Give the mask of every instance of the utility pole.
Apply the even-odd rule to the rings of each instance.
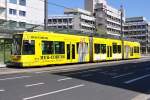
[[[121,33],[120,31],[121,36],[122,48],[122,59],[124,59],[124,39],[123,26],[123,20],[124,12],[123,5],[121,5],[121,10],[120,8],[121,14]]]
[[[44,3],[44,30],[47,31],[48,25],[48,0],[45,0]]]

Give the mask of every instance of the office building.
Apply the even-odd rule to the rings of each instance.
[[[75,30],[80,31],[86,33],[93,33],[95,30],[95,18],[93,17],[91,12],[78,8],[76,9],[65,9],[64,14],[64,15],[49,16],[48,23],[48,27],[51,29],[64,29]]]
[[[150,26],[149,22],[145,19],[147,18],[141,17],[129,17],[131,18],[126,18],[126,20],[124,26],[124,33],[126,37],[131,38],[138,39],[140,41],[141,45],[141,49],[142,53],[150,53]]]
[[[43,25],[44,23],[44,2],[40,0],[0,0],[0,25],[1,29],[4,25],[4,29],[7,25],[7,27],[11,29],[11,30],[21,28],[19,27],[23,28],[27,28],[26,27],[27,24],[36,25]]]
[[[100,31],[100,33],[105,33],[115,35],[119,35],[121,30],[121,11],[112,7],[109,5],[108,5],[106,0],[85,0],[85,10],[91,11],[95,17],[96,19],[96,24],[98,32]]]

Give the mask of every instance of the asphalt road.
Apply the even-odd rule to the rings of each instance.
[[[136,62],[132,62],[118,65],[114,65],[107,67],[108,66],[103,67],[99,67],[93,68],[96,67],[92,65],[90,69],[84,69],[76,71],[62,72],[53,73],[53,74],[47,71],[38,72],[34,72],[18,74],[0,75],[0,100],[132,100],[140,94],[145,94],[149,95],[150,93],[150,61],[142,62]]]

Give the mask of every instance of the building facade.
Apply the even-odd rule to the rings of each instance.
[[[12,26],[13,27],[25,27],[26,23],[36,25],[43,25],[44,23],[44,2],[40,0],[0,0],[0,23],[2,24],[7,21],[8,25]]]
[[[103,3],[101,4],[107,5],[107,1],[105,0],[85,0],[84,7],[85,5],[85,10],[89,11],[93,13],[94,13],[94,10],[96,6],[95,5],[99,3],[99,4]]]
[[[77,8],[78,9],[65,9],[64,13],[65,15],[49,16],[48,22],[48,26],[51,30],[53,28],[60,29],[64,29],[75,30],[87,33],[93,33],[95,30],[95,18],[93,17],[91,12],[81,9]]]
[[[141,45],[141,49],[142,53],[150,53],[150,26],[149,22],[145,19],[147,18],[141,17],[129,17],[131,18],[126,18],[126,20],[124,26],[124,33],[126,37],[131,38],[138,39],[140,41]]]
[[[85,10],[91,11],[94,15],[96,19],[96,22],[97,30],[101,32],[99,33],[105,33],[115,35],[119,35],[121,30],[121,11],[112,7],[108,5],[106,0],[85,0]]]

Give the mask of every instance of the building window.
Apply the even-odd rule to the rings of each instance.
[[[18,14],[16,13],[18,12],[14,9],[9,9],[9,14],[14,15]]]
[[[26,16],[26,12],[24,11],[19,11],[19,16],[24,16],[25,17]]]
[[[26,0],[19,0],[19,4],[23,6],[26,6]]]
[[[9,0],[10,3],[17,4],[17,0]]]

